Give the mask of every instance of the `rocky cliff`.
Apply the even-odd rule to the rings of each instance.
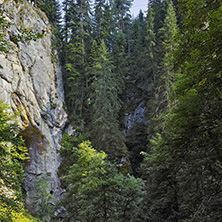
[[[57,173],[57,171],[60,161],[60,157],[58,153],[62,132],[67,120],[67,115],[63,108],[64,96],[61,70],[58,64],[52,61],[55,55],[52,49],[51,41],[52,37],[51,28],[45,15],[40,10],[33,7],[26,1],[0,0],[0,6],[4,13],[3,14],[10,25],[5,32],[5,37],[10,46],[9,52],[0,54],[0,64],[3,68],[0,68],[0,97],[12,107],[13,111],[20,111],[19,122],[23,131],[22,134],[29,149],[30,159],[26,162],[25,167],[26,177],[24,186],[27,196],[26,201],[28,209],[31,210],[33,190],[33,181],[41,175],[46,174],[50,182],[51,191],[58,199],[62,191]]]

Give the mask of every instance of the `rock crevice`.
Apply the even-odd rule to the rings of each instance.
[[[67,115],[63,108],[64,95],[61,68],[58,63],[52,63],[52,50],[51,39],[52,37],[51,28],[45,15],[40,10],[33,7],[26,1],[20,1],[17,3],[12,0],[0,0],[0,6],[4,16],[11,25],[5,31],[5,38],[10,46],[9,52],[0,54],[0,64],[2,67],[0,70],[0,98],[10,105],[13,111],[19,111],[19,123],[22,130],[22,135],[29,150],[30,159],[26,161],[25,165],[26,179],[24,183],[24,188],[26,192],[26,197],[27,208],[32,211],[32,199],[33,181],[43,174],[47,175],[51,190],[57,199],[63,191],[60,187],[60,182],[57,173],[61,158],[58,153],[62,136],[62,132],[67,122]],[[24,35],[24,29],[29,31],[34,35],[44,33],[43,36],[31,40],[27,40],[15,37]]]

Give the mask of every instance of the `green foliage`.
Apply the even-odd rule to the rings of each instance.
[[[177,67],[180,72],[177,77],[176,81],[173,85],[172,109],[165,117],[165,128],[163,132],[151,140],[152,144],[151,153],[145,157],[146,161],[144,165],[147,179],[147,191],[149,195],[147,198],[147,202],[150,206],[148,213],[151,217],[150,221],[218,221],[221,216],[221,212],[217,204],[221,201],[221,145],[222,145],[220,137],[221,132],[222,116],[219,108],[221,103],[221,94],[219,89],[221,86],[221,67],[220,56],[217,49],[221,47],[221,42],[220,38],[222,31],[219,21],[222,4],[218,1],[185,1],[181,0],[181,9],[183,29],[183,33],[180,39],[180,45],[174,56]]]
[[[36,41],[38,39],[43,37],[43,34],[38,33],[34,33],[28,29],[24,28],[23,30],[21,27],[21,34],[15,35],[10,35],[10,40],[16,44],[20,41],[27,41],[25,42],[32,40]],[[5,33],[4,32],[10,25],[10,23],[6,21],[3,15],[3,11],[1,11],[0,14],[0,53],[5,52],[7,52],[12,46],[9,45],[6,40],[4,40]]]
[[[56,0],[38,0],[38,6],[46,15],[51,23],[56,26],[59,26],[61,21],[61,15],[59,2]]]
[[[98,56],[94,58],[94,61],[91,69],[91,73],[93,76],[91,87],[91,96],[92,112],[93,114],[91,123],[89,124],[90,132],[90,136],[94,145],[99,149],[103,149],[108,155],[112,159],[118,158],[119,160],[126,155],[126,152],[123,135],[119,128],[118,118],[118,112],[120,108],[120,102],[118,97],[119,89],[120,78],[117,73],[113,73],[113,65],[104,42],[103,40],[98,50]]]
[[[103,0],[95,0],[94,12],[93,21],[93,39],[98,41],[98,42],[102,40],[102,38],[105,42],[107,47],[110,48],[112,47],[113,41],[113,35],[115,31],[115,27],[113,15],[113,11],[111,5],[107,2]]]
[[[117,28],[118,28],[119,33],[121,31],[125,31],[127,26],[127,22],[128,24],[130,19],[129,11],[132,4],[132,0],[114,0],[113,3],[113,15],[115,19]]]
[[[154,78],[155,73],[156,69],[156,47],[155,49],[156,41],[156,35],[154,31],[154,21],[153,10],[150,4],[148,6],[148,12],[146,20],[146,37],[145,42],[146,40],[146,45],[147,63],[147,69],[146,71],[147,79],[152,78]],[[147,90],[147,84],[145,84],[144,83],[143,89]],[[144,80],[145,83],[148,81],[146,80]]]
[[[154,119],[153,124],[159,127],[154,127],[156,132],[157,131],[164,128],[164,124],[160,124],[163,120],[166,113],[171,107],[172,99],[170,98],[173,93],[172,88],[173,83],[174,83],[176,78],[175,69],[174,54],[178,47],[178,39],[176,39],[178,34],[178,30],[177,21],[175,10],[172,1],[166,1],[165,6],[166,4],[166,14],[162,26],[159,30],[160,39],[159,40],[159,47],[161,50],[161,56],[159,59],[155,82],[156,85],[155,92],[158,96],[155,100],[153,106],[153,110],[155,110],[153,114]]]
[[[0,53],[5,52],[7,52],[9,48],[9,47],[8,43],[4,40],[4,31],[9,25],[9,24],[5,19],[3,15],[3,11],[1,11],[0,14]],[[0,67],[1,69],[1,64]]]
[[[38,0],[37,3],[38,3],[38,7],[44,12],[49,20],[52,26],[52,30],[53,34],[52,43],[53,48],[59,51],[61,50],[62,39],[61,26],[61,20],[62,18],[61,13],[60,9],[61,10],[59,1],[55,0]]]
[[[27,150],[24,146],[24,143],[21,137],[18,136],[19,130],[17,124],[10,121],[15,120],[15,116],[9,113],[9,107],[6,105],[1,101],[0,102],[0,145],[1,149],[0,153],[1,157],[0,172],[0,177],[4,185],[13,190],[19,190],[21,179],[20,177],[22,172],[23,172],[22,165],[19,160],[24,160],[28,158],[27,155]],[[16,181],[20,182],[17,184],[14,182]]]
[[[113,47],[113,54],[112,52],[113,57],[114,73],[115,71],[118,85],[119,93],[122,93],[122,91],[124,88],[124,80],[128,73],[127,70],[127,55],[125,50],[126,48],[126,35],[122,32],[118,32],[120,33],[116,34],[116,40]]]
[[[0,220],[9,222],[15,219],[21,218],[25,221],[32,221],[32,219],[29,220],[28,215],[26,218],[26,215],[23,204],[22,189],[21,191],[23,168],[21,160],[22,161],[28,158],[27,155],[27,150],[21,137],[18,136],[19,130],[18,126],[16,122],[15,115],[11,114],[9,110],[9,107],[1,101],[0,102],[0,157],[1,155],[0,162]]]
[[[40,33],[42,34],[38,33],[33,33],[29,30],[25,28],[23,29],[21,29],[22,34],[20,36],[20,34],[16,36],[14,36],[15,41],[24,41],[28,42],[26,41],[31,41],[31,40],[35,41],[40,38],[42,38],[44,34]]]
[[[64,81],[66,97],[67,106],[70,116],[69,114],[70,119],[73,124],[77,125],[79,130],[83,130],[84,124],[85,124],[84,119],[85,110],[87,105],[88,93],[87,89],[89,78],[87,70],[88,64],[88,55],[90,50],[91,42],[91,36],[88,34],[91,32],[90,11],[90,5],[88,0],[81,1],[75,2],[64,1],[65,19],[64,31],[65,41],[64,49],[65,59],[64,63],[65,69],[65,77]]]
[[[149,50],[152,54],[151,50],[153,49],[147,49],[148,45],[148,40],[147,42],[148,35],[146,35],[146,22],[142,12],[138,15],[140,16],[132,22],[132,27],[130,30],[130,39],[128,43],[128,58],[130,70],[130,76],[132,80],[135,79],[137,84],[136,84],[139,88],[144,90],[144,93],[143,98],[147,94],[148,88],[152,78],[153,73],[148,72],[147,68],[150,64],[150,59],[147,54],[147,50]]]
[[[53,203],[51,203],[51,202],[54,197],[54,195],[50,193],[50,190],[49,181],[46,175],[44,174],[43,174],[34,181],[34,187],[35,187],[32,194],[30,194],[34,196],[34,205],[37,210],[35,216],[43,221],[49,221],[52,217],[55,210]]]
[[[163,19],[162,24],[156,34],[156,44],[154,48],[154,59],[155,63],[154,68],[154,82],[155,86],[152,91],[152,96],[148,104],[147,111],[147,118],[149,122],[147,130],[149,140],[156,133],[161,133],[165,128],[165,119],[167,114],[172,107],[173,100],[172,96],[174,93],[172,86],[175,81],[176,77],[175,59],[174,54],[177,49],[179,44],[178,35],[179,30],[177,24],[177,19],[174,6],[171,0],[167,0],[162,2],[161,6],[165,16]],[[148,149],[150,149],[151,143],[148,144]]]
[[[65,160],[61,168],[62,175],[65,179],[64,185],[68,192],[64,202],[68,210],[67,220],[86,221],[159,221],[171,222],[178,221],[219,221],[221,217],[220,204],[222,199],[221,192],[221,124],[221,73],[222,67],[220,50],[222,46],[221,5],[221,1],[195,0],[173,0],[150,0],[146,20],[141,12],[129,25],[128,9],[132,1],[112,1],[108,2],[96,0],[93,16],[93,26],[91,26],[90,7],[88,1],[81,1],[73,2],[66,0],[64,4],[65,14],[64,36],[65,40],[65,78],[66,101],[72,117],[83,132],[87,131],[92,142],[98,150],[104,150],[107,154],[107,158],[113,162],[127,156],[124,137],[120,129],[119,119],[134,108],[139,102],[144,101],[147,106],[146,117],[148,121],[147,133],[144,125],[135,125],[132,131],[133,135],[127,138],[127,144],[131,155],[130,159],[136,168],[142,158],[138,153],[148,145],[148,150],[141,170],[143,176],[146,180],[146,195],[141,193],[141,188],[133,177],[120,174],[116,168],[106,160],[104,152],[96,152],[87,141],[76,148],[76,138],[67,137],[62,154]],[[140,200],[132,201],[138,193],[144,197]],[[179,17],[181,30],[178,35],[177,17]],[[174,4],[180,7],[180,11],[175,11]],[[124,107],[119,98],[123,99]],[[148,133],[149,141],[145,138]],[[127,199],[130,204],[126,204]],[[111,24],[114,20],[115,25]]]
[[[0,204],[0,218],[2,222],[12,222],[16,221],[27,222],[41,222],[38,219],[33,217],[22,207],[17,211],[13,210],[9,205],[4,205]]]
[[[85,140],[86,140],[85,136],[84,135],[76,136],[70,136],[66,133],[63,133],[62,141],[61,145],[62,145],[60,152],[61,156],[63,159],[63,160],[59,168],[58,175],[62,178],[61,183],[62,183],[62,187],[66,189],[68,185],[64,180],[64,175],[67,175],[69,171],[70,166],[72,166],[76,160],[76,159],[73,155],[73,147],[77,147],[78,145],[79,144]]]
[[[73,148],[73,156],[76,160],[74,164],[71,166],[69,171],[65,178],[67,184],[69,184],[67,188],[67,194],[64,201],[68,211],[66,221],[102,221],[100,222],[109,221],[135,221],[139,213],[139,205],[142,199],[142,193],[143,182],[139,179],[135,179],[132,175],[125,176],[118,172],[116,168],[105,159],[106,155],[103,151],[99,152],[92,148],[91,144],[88,140],[79,145],[79,148]]]
[[[157,136],[151,139],[152,148],[149,153],[142,153],[145,157],[142,165],[142,169],[144,174],[143,176],[147,178],[147,187],[146,185],[147,193],[147,198],[145,199],[145,203],[148,207],[147,212],[147,216],[150,218],[146,221],[177,221],[178,201],[177,190],[178,192],[177,182],[175,176],[177,169],[175,166],[175,157],[169,153],[169,147],[165,139],[159,134],[155,135]]]
[[[161,33],[162,31],[162,36],[163,54],[164,54],[161,65],[162,65],[162,70],[164,73],[161,77],[164,81],[164,86],[166,94],[165,98],[166,100],[166,107],[167,105],[169,109],[170,107],[170,95],[172,92],[172,85],[175,80],[174,55],[179,45],[177,37],[179,30],[178,31],[177,20],[175,10],[172,1],[169,1],[168,5],[167,3],[166,17],[165,17],[163,26],[160,30]]]

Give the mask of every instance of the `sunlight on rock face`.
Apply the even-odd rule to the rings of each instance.
[[[23,186],[27,196],[27,208],[29,209],[32,202],[32,197],[30,194],[32,190],[32,182],[40,175],[44,173],[47,174],[51,188],[57,200],[61,192],[60,183],[59,179],[57,175],[57,170],[60,163],[60,157],[57,151],[60,149],[60,141],[62,136],[62,132],[67,120],[67,115],[63,108],[64,96],[62,76],[60,66],[56,63],[52,63],[51,27],[46,19],[41,15],[41,11],[34,8],[24,0],[18,4],[14,1],[9,0],[4,2],[2,6],[4,13],[5,19],[11,23],[7,30],[5,38],[11,46],[9,53],[1,54],[0,58],[2,69],[0,69],[0,97],[12,107],[13,111],[19,111],[18,117],[20,126],[23,130],[22,135],[29,150],[30,159],[27,160],[25,165],[26,179]],[[24,41],[20,39],[16,40],[13,36],[23,35],[24,29],[31,30],[33,35],[40,36],[34,40]]]

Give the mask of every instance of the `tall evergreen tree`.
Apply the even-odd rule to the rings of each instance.
[[[147,188],[147,194],[149,197],[146,204],[149,204],[152,210],[148,210],[149,221],[178,221],[177,214],[179,204],[178,203],[178,197],[177,184],[175,179],[173,176],[164,180],[168,173],[174,174],[173,165],[170,165],[171,157],[165,162],[165,155],[167,155],[163,147],[163,140],[160,134],[157,134],[156,139],[151,138],[155,133],[159,133],[163,131],[165,123],[166,114],[169,110],[169,106],[170,102],[169,95],[172,92],[171,89],[172,82],[175,77],[173,56],[176,49],[177,43],[175,42],[175,38],[178,31],[177,28],[177,24],[176,15],[174,10],[172,1],[167,1],[167,12],[164,20],[163,27],[159,30],[159,34],[161,34],[161,41],[159,44],[161,51],[161,56],[159,59],[159,65],[156,69],[155,77],[155,87],[154,91],[156,96],[151,100],[150,119],[150,124],[148,124],[148,138],[152,139],[148,147],[150,151],[150,146],[156,148],[151,148],[152,155],[146,158],[149,168],[151,163],[154,164],[148,170],[147,180],[149,180]],[[163,197],[163,192],[167,194]],[[162,196],[161,200],[157,196]]]
[[[146,54],[147,60],[145,69],[144,74],[146,75],[142,76],[141,82],[143,83],[142,87],[145,92],[146,92],[150,91],[149,86],[152,80],[155,80],[156,71],[157,67],[156,60],[156,47],[155,49],[156,43],[156,39],[154,29],[154,21],[153,10],[150,4],[148,6],[148,11],[146,19],[147,28],[146,31],[146,33],[147,31],[145,40]]]
[[[159,133],[162,126],[164,125],[159,123],[164,123],[163,119],[162,119],[164,115],[170,107],[171,101],[169,97],[172,92],[172,85],[175,80],[175,69],[174,58],[173,56],[178,46],[177,40],[176,38],[178,34],[177,20],[175,11],[174,6],[171,0],[167,0],[163,2],[167,5],[166,15],[163,24],[162,28],[160,28],[158,32],[160,36],[158,46],[161,51],[159,54],[160,58],[159,59],[159,64],[156,70],[155,93],[158,97],[154,98],[153,110],[152,114],[154,118],[153,125],[155,125],[155,131]]]
[[[171,0],[169,0],[167,5],[167,9],[166,16],[164,20],[163,28],[159,31],[163,33],[163,37],[162,41],[163,49],[162,48],[163,53],[163,57],[161,65],[163,74],[162,78],[164,81],[165,94],[166,106],[170,107],[170,99],[169,97],[172,92],[172,85],[176,78],[175,74],[174,55],[174,54],[178,47],[178,40],[177,36],[179,32],[177,24],[176,12],[175,11],[173,3]]]
[[[118,31],[123,30],[121,31],[125,31],[127,23],[129,23],[130,16],[129,11],[132,4],[132,0],[113,0],[112,3],[113,4],[112,7],[113,7],[114,13],[116,24]]]
[[[59,26],[61,22],[61,18],[60,3],[56,0],[38,0],[37,2],[40,9],[46,13],[46,15],[51,23],[54,25],[55,25]]]
[[[164,18],[165,16],[164,10],[163,5],[164,7],[164,1],[160,0],[150,0],[148,4],[149,4],[149,5],[152,9],[154,19],[153,23],[154,27],[152,28],[154,28],[154,32],[157,33],[158,33],[158,30],[162,27]]]
[[[114,71],[116,74],[118,86],[119,92],[118,92],[119,94],[123,92],[124,86],[124,80],[127,75],[127,64],[126,45],[126,38],[124,33],[122,32],[120,32],[116,34],[116,36],[115,43],[113,47],[113,53],[112,51],[113,59]]]
[[[172,1],[166,0],[162,2],[163,11],[165,11],[165,17],[161,26],[156,34],[156,43],[154,49],[154,59],[155,63],[154,70],[154,84],[155,86],[152,91],[153,93],[150,101],[149,101],[147,110],[149,110],[147,113],[147,118],[149,119],[148,130],[148,134],[150,139],[155,133],[162,131],[164,127],[164,123],[163,119],[171,103],[169,98],[171,91],[171,87],[175,74],[173,55],[177,47],[176,36],[178,32],[177,21],[175,10]]]
[[[98,149],[103,149],[108,155],[109,158],[113,160],[116,158],[120,159],[126,155],[126,150],[123,135],[119,128],[118,116],[118,112],[120,108],[120,102],[118,96],[119,91],[118,82],[118,78],[117,74],[113,72],[114,68],[109,55],[106,47],[104,41],[102,41],[100,46],[98,49],[98,56],[94,58],[93,66],[91,72],[94,77],[91,87],[92,87],[91,100],[92,108],[93,112],[92,121],[90,127],[92,141]]]
[[[69,171],[65,178],[67,185],[68,183],[67,193],[63,201],[68,211],[65,221],[79,220],[84,222],[89,221],[93,221],[104,222],[109,221],[113,222],[130,221],[137,221],[137,219],[140,214],[140,210],[139,206],[143,192],[142,190],[143,186],[143,181],[140,179],[136,179],[132,176],[125,176],[119,172],[116,167],[105,159],[106,155],[103,151],[99,152],[93,149],[89,141],[86,141],[79,144],[79,148],[73,148],[72,156],[74,160],[74,164],[70,167]]]
[[[146,22],[143,14],[141,10],[138,17],[131,22],[132,23],[127,34],[128,36],[127,46],[126,50],[127,54],[127,63],[126,70],[125,87],[124,91],[122,95],[122,99],[124,102],[121,111],[122,117],[123,115],[122,121],[125,125],[125,132],[127,148],[128,148],[129,157],[134,175],[138,176],[139,172],[138,171],[139,166],[142,159],[140,153],[143,150],[145,150],[146,136],[145,126],[144,122],[136,122],[138,121],[137,117],[133,116],[134,120],[128,119],[130,116],[134,115],[136,109],[138,109],[145,104],[145,93],[143,93],[143,81],[146,75],[145,70],[147,61],[145,45]]]
[[[153,146],[150,155],[146,158],[147,164],[147,177],[152,180],[148,183],[148,190],[150,209],[154,209],[149,213],[152,217],[151,221],[218,221],[221,217],[221,212],[218,206],[221,201],[221,147],[222,143],[220,138],[222,121],[220,109],[221,102],[219,90],[221,86],[221,54],[218,49],[221,48],[221,40],[222,28],[218,19],[221,15],[221,8],[222,6],[220,1],[186,1],[180,0],[181,6],[183,32],[179,48],[175,54],[177,65],[181,72],[177,75],[177,79],[174,85],[174,104],[166,119],[166,126],[162,135],[158,135],[152,140]]]
[[[142,16],[142,14],[139,14],[140,18],[136,18],[132,23],[131,34],[130,32],[129,49],[128,55],[129,57],[129,63],[131,78],[135,80],[139,88],[144,89],[144,84],[145,84],[144,80],[148,79],[147,74],[145,69],[147,64],[147,59],[145,43],[145,32],[146,34],[145,25],[145,21]]]
[[[95,40],[100,41],[103,39],[108,47],[110,48],[112,44],[111,41],[111,36],[114,29],[113,20],[112,10],[111,9],[109,3],[104,0],[95,0],[94,7],[94,22],[93,20],[94,31],[93,35]]]
[[[65,27],[64,31],[65,37],[65,53],[66,58],[65,65],[65,83],[66,101],[71,120],[79,124],[80,129],[82,129],[84,122],[83,117],[84,107],[87,99],[86,90],[88,79],[86,70],[87,64],[87,56],[89,52],[91,41],[91,37],[89,34],[91,31],[90,15],[91,11],[90,6],[90,2],[87,0],[82,1],[70,2],[64,1],[65,17]]]
[[[42,11],[44,11],[50,22],[52,26],[53,35],[53,46],[55,49],[60,51],[61,50],[62,40],[61,27],[62,17],[61,12],[61,8],[60,4],[58,0],[37,0],[38,6]]]

